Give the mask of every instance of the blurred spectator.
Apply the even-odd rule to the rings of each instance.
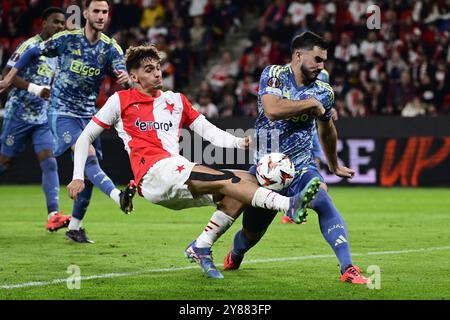
[[[133,28],[138,28],[141,20],[141,10],[137,4],[135,0],[125,0],[113,5],[112,14],[111,26],[114,31],[123,30],[123,29],[127,30]]]
[[[351,42],[351,39],[349,34],[344,32],[341,36],[339,44],[336,46],[334,54],[334,58],[342,61],[343,62],[349,62],[353,57],[357,57],[358,55],[358,49],[357,45]]]
[[[311,2],[306,0],[300,0],[298,1],[293,1],[289,6],[287,11],[291,15],[293,24],[298,25],[301,21],[306,19],[308,15],[310,15],[314,14],[314,8]]]
[[[147,32],[147,37],[151,43],[157,43],[158,39],[157,38],[162,35],[165,39],[166,38],[168,34],[168,30],[163,24],[163,17],[159,16],[157,17],[156,17],[154,26],[150,27]]]
[[[426,113],[427,105],[418,97],[414,97],[414,99],[406,104],[405,108],[402,110],[401,115],[404,117],[412,117],[416,116],[425,115]]]
[[[378,40],[377,37],[377,33],[373,31],[372,31],[368,33],[368,38],[362,41],[360,47],[360,52],[363,56],[366,62],[372,62],[375,54],[376,53],[382,57],[386,56],[385,55],[384,43]]]
[[[143,11],[142,16],[140,23],[140,25],[141,29],[146,30],[154,26],[158,17],[164,18],[165,9],[164,8],[158,0],[145,0],[143,1],[147,4],[145,7]]]
[[[214,92],[216,92],[222,89],[225,85],[225,81],[227,77],[232,76],[232,77],[237,76],[239,71],[237,62],[233,60],[233,56],[231,51],[228,50],[223,53],[220,61],[215,65],[211,68],[207,76],[207,78]]]
[[[202,94],[198,100],[198,102],[194,103],[194,107],[201,113],[206,117],[209,119],[218,118],[219,116],[219,112],[217,107],[213,102],[212,104],[211,96],[208,94]]]
[[[166,52],[162,51],[160,52],[161,60],[161,68],[163,80],[163,87],[167,90],[174,90],[175,86],[175,69],[172,63],[168,60],[168,56]]]

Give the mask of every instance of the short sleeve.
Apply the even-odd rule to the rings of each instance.
[[[317,118],[320,120],[326,122],[330,121],[332,117],[332,112],[331,112],[334,102],[334,91],[331,87],[331,86],[326,83],[322,82],[321,87],[321,92],[317,95],[316,99],[318,99],[322,104],[325,109],[325,113],[320,117]]]
[[[34,47],[37,45],[35,41],[32,40],[34,39],[27,39],[29,40],[23,42],[19,45],[11,56],[7,63],[7,67],[12,68],[14,67],[16,63],[20,58],[25,51],[29,48]]]
[[[258,95],[262,96],[266,94],[271,94],[282,98],[283,96],[281,88],[281,82],[280,78],[275,75],[277,70],[280,66],[273,65],[265,68],[262,73],[260,79],[259,90]]]
[[[110,68],[111,68],[110,72],[114,75],[114,71],[123,70],[121,71],[126,71],[125,61],[123,51],[122,49],[114,39],[111,39],[110,61]]]
[[[190,126],[194,120],[196,120],[201,114],[198,110],[194,108],[189,100],[182,94],[180,94],[183,106],[182,124],[187,125],[185,126]]]
[[[103,106],[92,119],[94,122],[105,129],[110,129],[118,121],[120,114],[120,99],[118,94],[114,93],[106,102]]]
[[[49,57],[55,57],[61,55],[61,53],[65,50],[67,43],[72,35],[67,33],[67,31],[63,31],[54,35],[50,38],[40,43],[39,47],[42,55]]]

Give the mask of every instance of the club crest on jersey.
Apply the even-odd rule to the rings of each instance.
[[[69,131],[67,131],[63,133],[63,141],[67,144],[68,144],[72,142],[72,137]]]
[[[269,78],[267,85],[270,87],[274,88],[278,88],[282,85],[281,84],[280,80],[276,77],[273,77]]]
[[[14,145],[14,136],[10,135],[8,135],[6,141],[5,140],[6,145],[10,147]]]
[[[167,122],[147,121],[142,121],[141,122],[139,118],[135,121],[135,126],[139,128],[140,131],[145,131],[158,130],[169,131],[172,126],[173,126],[172,122]]]
[[[97,61],[100,65],[104,65],[106,62],[106,56],[102,53],[100,53],[97,57]]]

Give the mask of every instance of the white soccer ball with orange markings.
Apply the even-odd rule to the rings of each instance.
[[[267,188],[272,190],[279,191],[289,186],[292,182],[294,178],[295,174],[295,168],[292,162],[288,156],[282,153],[272,153],[264,155],[258,162],[256,169],[256,177],[260,185]]]

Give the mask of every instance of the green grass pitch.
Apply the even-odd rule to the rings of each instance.
[[[190,263],[183,257],[184,248],[201,232],[213,211],[212,207],[189,209],[176,212],[149,203],[140,197],[135,202],[135,212],[129,216],[122,214],[115,204],[99,191],[95,191],[85,222],[88,236],[97,242],[91,245],[75,244],[64,239],[64,232],[48,233],[43,229],[46,217],[43,194],[39,186],[0,186],[0,300],[9,299],[215,299],[340,299],[450,299],[450,279],[448,275],[450,256],[450,189],[353,188],[331,187],[329,192],[347,224],[354,263],[360,266],[366,274],[368,266],[377,266],[380,270],[380,288],[376,289],[340,283],[337,259],[320,234],[316,213],[310,211],[307,225],[282,225],[278,216],[261,242],[249,252],[240,270],[224,273],[225,279],[215,280],[206,278],[198,266]],[[240,218],[213,248],[215,260],[222,270],[223,259],[230,247],[233,235],[242,226]],[[71,275],[67,271],[70,265],[79,267],[81,278],[80,289],[69,289],[66,279]],[[66,195],[66,189],[61,188],[61,210],[71,213],[71,201]]]

